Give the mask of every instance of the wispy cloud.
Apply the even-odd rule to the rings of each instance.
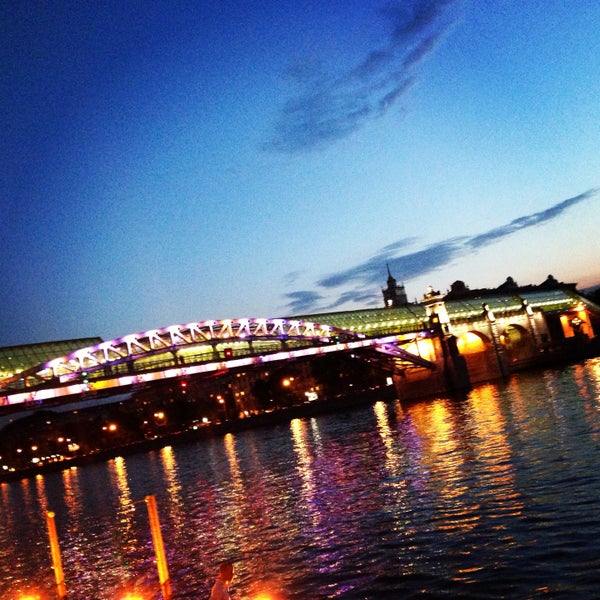
[[[292,292],[286,295],[291,313],[298,314],[330,309],[344,304],[349,301],[364,302],[377,297],[373,290],[377,290],[382,280],[382,269],[387,262],[393,273],[401,273],[405,281],[427,274],[448,265],[459,258],[525,229],[533,227],[557,218],[570,208],[599,194],[600,188],[596,188],[560,202],[542,211],[517,218],[509,223],[472,236],[465,236],[447,239],[411,252],[400,253],[415,242],[415,238],[405,238],[388,245],[371,258],[346,270],[324,276],[316,282],[317,290],[312,291]],[[329,292],[337,287],[352,287],[342,291],[336,300],[323,305],[322,301]]]
[[[384,45],[369,52],[358,64],[344,72],[334,72],[326,73],[312,65],[303,65],[292,72],[300,87],[300,93],[286,102],[279,114],[273,135],[266,145],[267,149],[290,153],[305,152],[328,144],[351,134],[371,119],[379,117],[392,107],[410,88],[418,80],[414,70],[434,49],[452,22],[448,9],[455,0],[406,0],[391,4],[384,12],[391,22],[391,31]]]
[[[286,297],[288,301],[288,306],[292,314],[301,314],[311,310],[313,307],[318,305],[323,298],[323,296],[317,292],[313,291],[294,291],[286,294]]]
[[[522,229],[534,226],[553,219],[559,216],[566,210],[576,204],[598,193],[599,189],[592,189],[572,198],[567,199],[543,211],[515,219],[508,224],[491,230],[482,234],[469,238],[468,245],[473,248],[477,248],[488,244],[499,239],[512,234]]]

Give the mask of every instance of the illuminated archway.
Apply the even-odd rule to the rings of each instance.
[[[457,338],[457,346],[460,353],[464,356],[486,352],[491,343],[488,338],[478,332],[473,331],[469,331]]]
[[[500,337],[508,361],[512,363],[529,358],[535,353],[535,348],[531,334],[525,327],[512,323],[505,328]]]
[[[470,379],[472,383],[489,380],[498,376],[498,364],[493,345],[490,339],[480,332],[471,330],[463,334],[457,338],[457,347],[460,353],[465,359]]]

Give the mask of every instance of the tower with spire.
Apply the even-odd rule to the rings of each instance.
[[[382,290],[385,308],[394,308],[407,305],[408,301],[405,289],[404,284],[398,285],[396,280],[391,274],[388,263],[386,265],[388,274],[387,283],[387,288],[383,289]]]

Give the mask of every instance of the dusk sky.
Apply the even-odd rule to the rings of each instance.
[[[457,278],[472,288],[495,287],[511,276],[520,284],[541,283],[549,274],[583,288],[600,282],[600,3],[594,0],[384,1],[371,0],[73,1],[5,1],[0,4],[0,191],[1,197],[0,346],[93,336],[109,339],[167,325],[222,318],[269,317],[380,306],[388,270],[405,285],[409,299],[421,299],[428,285],[445,292]]]

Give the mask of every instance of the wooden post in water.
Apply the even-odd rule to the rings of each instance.
[[[48,511],[46,517],[47,526],[48,530],[51,552],[53,568],[55,575],[57,591],[59,599],[62,599],[67,595],[66,588],[58,539],[55,522],[55,513],[51,511]]]
[[[165,600],[170,600],[172,595],[168,569],[160,526],[155,496],[149,494],[145,499],[147,506],[156,559],[159,578],[162,593]]]

